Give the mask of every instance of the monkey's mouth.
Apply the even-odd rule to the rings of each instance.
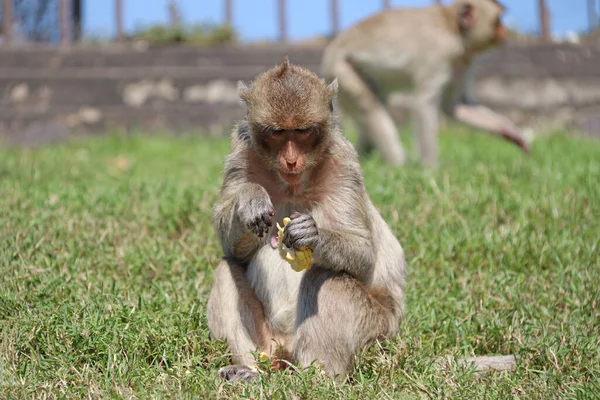
[[[301,180],[302,176],[302,171],[292,172],[284,171],[280,170],[279,174],[280,174],[281,178],[288,183],[292,184],[297,183]]]
[[[278,231],[276,227],[272,230],[270,237],[270,244],[273,249],[276,249],[278,245]]]

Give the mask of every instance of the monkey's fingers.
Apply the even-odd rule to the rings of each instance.
[[[293,241],[291,236],[288,230],[286,228],[283,233],[282,242],[286,247],[291,249],[292,247],[292,243]]]
[[[482,105],[469,105],[461,104],[455,108],[455,116],[457,120],[468,125],[481,129],[500,136],[504,139],[520,147],[524,153],[529,154],[529,144],[525,138],[511,120],[501,115]]]
[[[266,214],[257,218],[248,224],[247,226],[250,231],[254,233],[261,238],[266,234],[267,234],[269,230],[272,225],[271,217]]]
[[[306,229],[312,227],[316,227],[316,224],[312,216],[308,214],[304,214],[296,213],[297,214],[292,214],[293,217],[290,222],[293,221],[292,226],[296,229]]]
[[[524,153],[529,154],[530,154],[530,148],[529,143],[525,140],[526,139],[517,133],[510,131],[504,130],[502,133],[502,137],[507,140],[515,144],[521,148]]]
[[[272,227],[272,215],[269,213],[262,216],[262,222],[268,227]]]
[[[298,251],[306,248],[311,249],[314,247],[314,242],[313,235],[303,234],[296,236],[287,235],[286,237],[284,233],[283,243],[287,248],[292,249]]]
[[[282,243],[289,249],[293,249],[298,250],[300,247],[300,243],[303,239],[303,234],[301,229],[296,229],[299,228],[291,225],[287,225],[285,229],[283,234],[283,238]]]

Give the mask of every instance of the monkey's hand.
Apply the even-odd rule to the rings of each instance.
[[[300,247],[296,249],[286,246],[283,242],[284,236],[291,219],[287,217],[283,219],[284,226],[283,228],[277,223],[278,232],[277,241],[277,246],[279,249],[280,256],[288,262],[293,270],[299,272],[306,269],[310,269],[312,265],[312,249],[308,247]]]
[[[249,231],[261,238],[267,234],[272,224],[272,217],[276,214],[269,196],[261,187],[262,191],[246,197],[247,200],[238,204],[237,212],[240,220]]]
[[[515,144],[520,147],[522,151],[526,154],[530,154],[530,149],[529,144],[522,133],[519,131],[503,129],[501,133],[502,137],[507,140]]]
[[[312,250],[318,245],[319,235],[316,223],[311,215],[297,213],[293,213],[290,217],[290,221],[286,227],[283,238],[283,243],[289,248],[297,250],[304,248],[308,248]]]

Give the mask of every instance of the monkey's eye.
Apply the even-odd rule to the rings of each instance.
[[[297,132],[301,134],[309,134],[311,132],[312,128],[310,127],[305,127],[307,128],[296,129],[296,133]]]
[[[283,133],[284,130],[279,128],[266,128],[265,131],[270,134],[276,136],[277,136]]]
[[[499,28],[502,24],[502,22],[501,17],[498,17],[495,22],[495,28]]]

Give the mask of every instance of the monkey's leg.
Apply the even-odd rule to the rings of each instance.
[[[356,116],[358,111],[349,95],[340,90],[337,97],[338,103],[343,112],[355,123],[358,133],[358,140],[356,146],[357,152],[362,155],[370,154],[374,148],[373,144],[367,132],[367,128]]]
[[[226,339],[233,358],[234,365],[220,369],[218,373],[224,379],[232,381],[241,380],[250,381],[257,378],[257,372],[249,368],[256,364],[251,352],[263,347],[267,335],[263,307],[250,286],[242,267],[234,262],[222,259],[214,271],[214,284],[207,305],[207,317],[209,330],[212,338],[217,339]]]
[[[391,313],[367,291],[359,281],[346,274],[323,269],[315,266],[306,272],[300,287],[296,331],[293,350],[296,360],[306,367],[315,360],[322,363],[325,370],[329,375],[344,379],[353,366],[354,357],[370,340],[391,335],[390,324]]]
[[[365,135],[368,137],[359,139],[359,145],[368,150],[370,141],[380,152],[385,161],[393,165],[403,165],[406,160],[406,155],[403,147],[400,142],[396,126],[385,106],[374,90],[373,85],[365,81],[361,75],[346,61],[339,60],[334,69],[334,74],[339,77],[340,86],[338,95],[342,106],[352,104],[348,109],[349,113],[359,126],[360,135]]]
[[[426,166],[436,166],[438,161],[438,140],[439,118],[438,103],[435,99],[429,98],[418,99],[415,105],[414,115],[415,121],[415,131],[420,152],[422,164]]]

